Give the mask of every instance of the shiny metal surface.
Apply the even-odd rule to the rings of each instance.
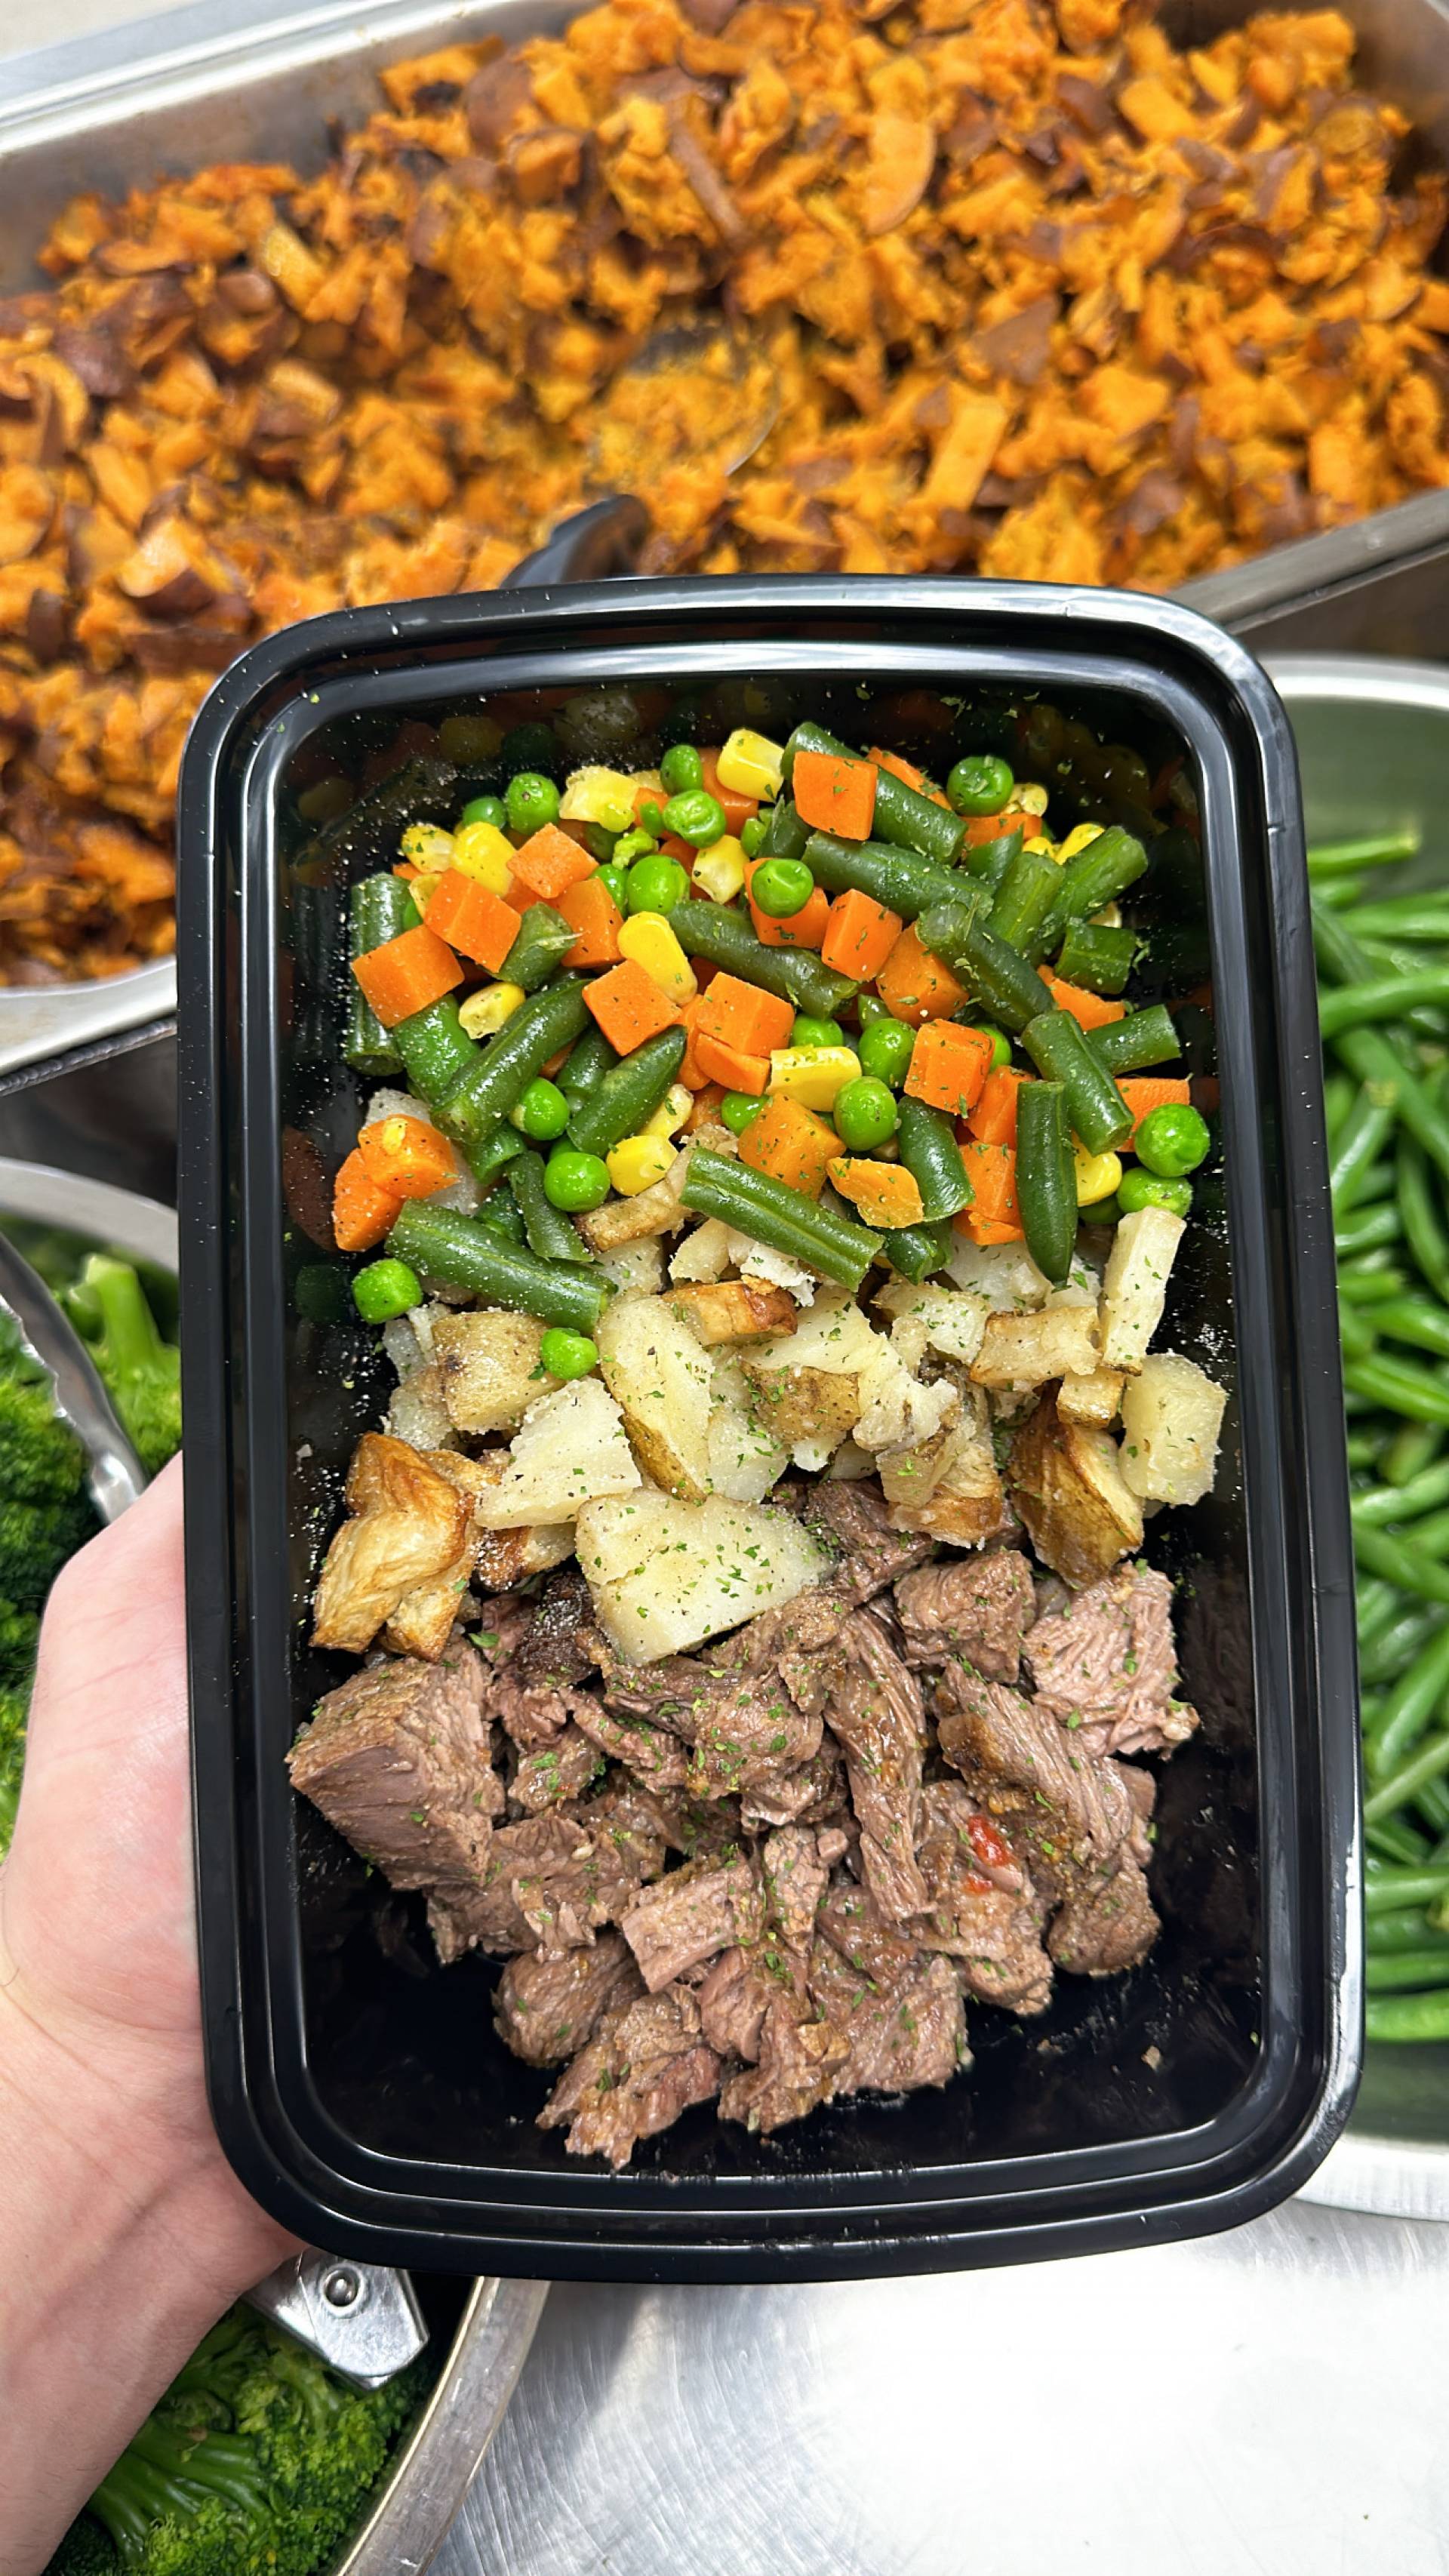
[[[87,1487],[97,1515],[104,1525],[113,1522],[138,1499],[149,1481],[79,1333],[27,1259],[0,1232],[0,1309],[12,1317],[25,1348],[49,1377],[54,1391],[54,1410],[76,1433],[88,1460]]]
[[[416,2359],[428,2340],[427,2328],[408,2273],[308,2249],[279,2266],[248,2293],[249,2304],[297,2339],[352,2382],[364,2388],[379,2387]]]
[[[436,2566],[436,2576],[971,2576],[1439,2576],[1449,2561],[1449,2458],[1442,2415],[1449,2232],[1293,2205],[1232,2234],[1193,2243],[949,2278],[767,2291],[554,2291],[511,2409]]]

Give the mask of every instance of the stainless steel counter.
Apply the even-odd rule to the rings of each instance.
[[[1449,2449],[1444,2410],[1449,2228],[1359,2217],[1297,2203],[1234,2234],[1183,2246],[940,2279],[792,2291],[553,2289],[510,2410],[433,2576],[960,2576],[1411,2576],[1442,2576],[1449,2567]]]

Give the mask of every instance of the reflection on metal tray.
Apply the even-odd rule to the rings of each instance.
[[[325,0],[306,8],[250,0],[193,0],[165,14],[0,62],[0,294],[33,280],[33,256],[47,225],[82,190],[120,192],[165,170],[188,171],[216,157],[220,114],[228,159],[286,160],[315,171],[329,152],[331,127],[361,119],[377,102],[377,69],[430,46],[496,31],[508,43],[575,15],[567,0]],[[1190,585],[1183,598],[1263,649],[1333,648],[1431,654],[1441,649],[1443,588],[1449,573],[1449,488]],[[34,1078],[77,1048],[175,1012],[174,973],[168,962],[100,986],[0,996],[0,1093],[10,1077]],[[1341,0],[1360,37],[1363,84],[1402,103],[1431,142],[1449,159],[1449,17],[1441,0]],[[1165,0],[1163,20],[1178,37],[1198,43],[1247,15],[1246,0]]]

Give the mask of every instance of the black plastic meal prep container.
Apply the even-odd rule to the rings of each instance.
[[[687,2281],[831,2278],[1015,2260],[1202,2233],[1258,2214],[1305,2180],[1347,2118],[1361,2051],[1353,1583],[1312,955],[1295,757],[1281,704],[1245,651],[1189,612],[1135,595],[973,582],[787,577],[525,591],[337,613],[261,643],[221,678],[193,729],[181,786],[181,1219],[187,1437],[187,1565],[204,2008],[212,2103],[224,2146],[256,2198],[305,2237],[339,2251],[460,2270]],[[848,2098],[766,2141],[695,2109],[615,2176],[533,2124],[551,2080],[514,2060],[491,2029],[492,1962],[435,1963],[417,1898],[399,1898],[291,1791],[283,1756],[318,1696],[352,1667],[307,1645],[309,1595],[357,1435],[380,1422],[392,1374],[351,1314],[346,1265],[324,1249],[327,1180],[353,1141],[367,1087],[342,1064],[347,878],[392,860],[363,821],[329,837],[297,809],[329,772],[362,790],[452,714],[546,710],[629,766],[626,689],[650,721],[692,705],[700,725],[824,718],[853,739],[917,753],[1018,738],[1022,711],[1059,792],[1081,728],[1176,781],[1132,914],[1150,932],[1145,990],[1182,1003],[1190,1067],[1221,1106],[1222,1155],[1179,1258],[1160,1344],[1199,1356],[1232,1386],[1215,1494],[1149,1522],[1147,1554],[1178,1578],[1179,1656],[1202,1731],[1162,1771],[1153,1888],[1164,1931],[1144,1967],[1100,1982],[1063,1976],[1040,2020],[972,2008],[973,2069],[940,2091]],[[1129,817],[1142,769],[1117,761],[1102,791]]]

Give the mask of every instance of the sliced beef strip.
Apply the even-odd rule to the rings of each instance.
[[[484,1714],[484,1668],[474,1649],[458,1640],[437,1663],[394,1657],[360,1669],[321,1700],[287,1756],[293,1784],[398,1889],[477,1885],[487,1868],[493,1816],[502,1811],[504,1789],[490,1761],[491,1729]]]
[[[748,1854],[739,1850],[726,1860],[689,1862],[638,1894],[621,1919],[620,1928],[633,1951],[647,1987],[654,1993],[733,1943],[758,1940],[764,1926],[763,1897],[757,1866]]]
[[[829,1941],[856,1974],[880,1990],[896,1984],[909,1974],[920,1953],[914,1930],[902,1931],[884,1917],[868,1887],[849,1877],[838,1874],[819,1911],[817,1934]]]
[[[1172,1586],[1165,1575],[1144,1565],[1124,1566],[1074,1596],[1062,1611],[1036,1623],[1026,1649],[1039,1703],[1100,1754],[1167,1752],[1195,1731],[1196,1712],[1172,1698],[1179,1679],[1172,1625]]]
[[[787,1994],[804,2007],[809,1950],[817,1912],[833,1867],[845,1848],[845,1836],[832,1828],[818,1834],[791,1825],[769,1836],[760,1855],[767,1919],[760,1939],[731,1947],[714,1962],[699,1988],[705,2035],[722,2054],[753,2060],[759,2056],[762,2030],[771,2004]]]
[[[637,1896],[643,1875],[637,1851],[622,1838],[600,1802],[562,1808],[500,1828],[494,1835],[480,1888],[464,1890],[434,1889],[428,1917],[444,1965],[474,1946],[498,1955],[534,1949],[549,1957],[592,1942],[597,1929],[619,1920]]]
[[[831,1680],[827,1711],[830,1729],[844,1748],[852,1807],[861,1831],[861,1869],[883,1913],[895,1921],[922,1912],[929,1898],[915,1857],[925,1736],[923,1703],[919,1684],[894,1652],[880,1618],[868,1609],[855,1612],[829,1653]]]
[[[1041,1911],[1024,1891],[1010,1892],[992,1884],[977,1867],[971,1829],[975,1817],[972,1802],[962,1783],[941,1781],[928,1785],[923,1796],[924,1829],[918,1854],[932,1901],[918,1935],[924,1948],[956,1958],[968,1993],[1026,2016],[1042,2011],[1050,1998],[1052,1966],[1041,1941]]]
[[[510,1808],[517,1814],[538,1815],[564,1802],[579,1798],[605,1770],[604,1760],[595,1743],[572,1722],[546,1748],[520,1755],[507,1789]]]
[[[637,1716],[624,1716],[604,1706],[603,1702],[591,1695],[574,1700],[574,1723],[603,1754],[621,1763],[645,1785],[662,1790],[683,1788],[689,1769],[687,1754],[678,1737]]]
[[[591,2039],[602,2014],[612,2005],[632,2000],[644,1990],[631,1955],[619,1934],[606,1930],[591,1947],[575,1948],[554,1959],[533,1951],[509,1959],[500,1975],[494,1998],[494,2019],[497,2032],[514,2055],[537,2067],[564,2063]]]
[[[914,1952],[898,1977],[885,1983],[871,1981],[827,1940],[820,1939],[812,1954],[809,1983],[814,2006],[846,2043],[848,2054],[835,2083],[837,2095],[872,2089],[891,2092],[943,2085],[971,2062],[959,1985],[950,1959]]]
[[[762,1778],[741,1795],[741,1819],[745,1831],[758,1831],[795,1822],[811,1825],[841,1822],[848,1812],[848,1786],[844,1762],[838,1745],[827,1739],[812,1757],[795,1768]]]
[[[580,1711],[594,1704],[586,1684],[597,1662],[587,1587],[572,1569],[551,1574],[537,1603],[525,1604],[504,1596],[485,1601],[481,1615],[482,1629],[498,1641],[488,1652],[490,1671],[488,1706],[513,1741],[525,1752],[546,1749]]]
[[[876,1480],[837,1481],[822,1479],[804,1495],[799,1514],[808,1530],[835,1559],[834,1580],[859,1606],[934,1553],[936,1541],[928,1535],[892,1528],[888,1508]]]
[[[813,2016],[791,1996],[778,1995],[770,2001],[763,2016],[757,2062],[729,2078],[720,2095],[720,2118],[743,2123],[752,2133],[768,2134],[822,2106],[838,2089],[849,2058],[849,2037],[828,2018]]]
[[[1057,1719],[1021,1693],[984,1681],[964,1667],[948,1665],[937,1686],[938,1740],[943,1757],[962,1772],[992,1814],[1011,1816],[1010,1835],[1025,1852],[1029,1872],[1040,1890],[1051,1896],[1053,1871],[1069,1864],[1104,1869],[1114,1866],[1134,1828],[1135,1808],[1120,1769],[1065,1733]]]
[[[1035,1595],[1027,1560],[1015,1549],[1000,1549],[986,1555],[921,1568],[904,1576],[895,1587],[896,1608],[903,1635],[906,1661],[913,1666],[937,1666],[951,1659],[963,1659],[989,1679],[1013,1685],[1018,1680],[1023,1637],[1035,1618]]]
[[[605,1699],[610,1710],[622,1716],[641,1718],[667,1729],[692,1748],[685,1783],[693,1795],[708,1799],[734,1796],[755,1783],[810,1758],[821,1742],[821,1719],[803,1715],[771,1668],[755,1674],[722,1672],[690,1657],[673,1656],[634,1670],[613,1669],[605,1677]]]
[[[787,1661],[810,1658],[839,1635],[854,1604],[846,1588],[828,1580],[821,1580],[785,1603],[762,1613],[727,1636],[709,1644],[700,1657],[709,1669],[734,1675],[760,1675],[782,1668]],[[809,1712],[813,1704],[808,1694],[800,1697],[800,1705]]]
[[[605,2155],[616,2171],[629,2163],[635,2144],[671,2125],[688,2107],[711,2099],[719,2087],[721,2060],[703,2039],[697,1998],[688,1988],[673,1987],[606,2010],[595,2035],[567,2067],[537,2120],[540,2128],[566,2126],[569,2153]]]
[[[1116,1973],[1138,1964],[1152,1948],[1160,1926],[1142,1869],[1132,1858],[1125,1858],[1106,1881],[1089,1882],[1069,1892],[1052,1923],[1047,1943],[1052,1958],[1064,1970],[1093,1977]]]

